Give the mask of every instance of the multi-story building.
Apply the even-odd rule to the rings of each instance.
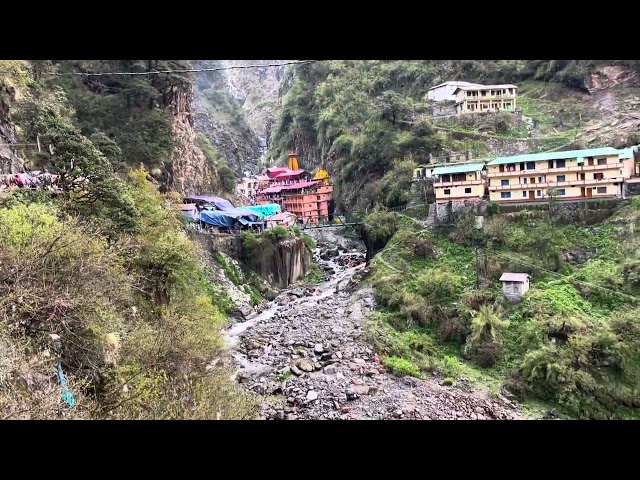
[[[516,107],[517,86],[510,84],[502,85],[483,85],[457,86],[453,93],[456,100],[456,112],[460,114],[465,113],[490,112],[499,111],[513,111]]]
[[[483,198],[485,194],[485,181],[483,177],[485,166],[484,162],[477,163],[435,167],[430,171],[433,182],[433,187],[435,195],[436,203],[440,203],[457,200],[479,200]]]
[[[294,214],[304,222],[317,223],[321,217],[327,219],[332,213],[331,208],[333,196],[333,187],[326,171],[321,169],[312,179],[310,173],[298,167],[298,159],[296,154],[292,152],[289,156],[288,168],[279,167],[267,169],[266,173],[258,177],[259,183],[256,197],[258,204],[276,203],[280,205],[283,212],[290,212]]]
[[[635,168],[633,154],[623,150],[607,147],[603,148],[501,157],[487,163],[487,171],[489,200],[503,203],[515,203],[545,200],[550,189],[556,194],[558,199],[572,200],[586,198],[601,198],[622,197],[624,193],[624,181],[632,176]]]
[[[236,188],[237,193],[248,198],[254,197],[257,191],[258,187],[259,180],[256,178],[248,177],[244,177],[238,181]]]

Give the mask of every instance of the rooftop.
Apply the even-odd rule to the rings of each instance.
[[[487,163],[487,165],[495,165],[526,162],[534,162],[578,158],[617,155],[621,153],[621,151],[610,147],[605,147],[603,148],[581,150],[576,150],[560,152],[551,152],[535,154],[529,154],[506,157],[499,157],[492,161]]]
[[[501,89],[506,89],[508,88],[517,89],[518,87],[512,84],[489,85],[475,85],[474,84],[470,85],[459,86],[456,90],[478,90]]]
[[[462,164],[447,166],[436,167],[431,171],[432,175],[442,175],[447,174],[458,173],[475,172],[480,171],[484,168],[485,164],[483,163],[474,163],[470,164]]]
[[[445,82],[430,88],[427,90],[432,90],[440,87],[448,85],[461,87],[466,86],[473,86],[480,87],[483,85],[468,82],[460,81],[449,81]]]
[[[526,282],[530,277],[531,276],[525,273],[512,273],[504,272],[500,278],[500,281],[517,282]]]

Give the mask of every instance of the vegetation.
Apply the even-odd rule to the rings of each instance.
[[[164,112],[156,104],[182,79],[159,75],[143,81],[115,77],[111,85],[118,94],[90,96],[57,88],[46,74],[54,65],[48,61],[34,61],[30,70],[0,62],[3,80],[19,89],[13,115],[23,139],[30,142],[38,135],[53,144],[53,153],[29,156],[37,165],[60,173],[62,190],[56,193],[20,191],[2,194],[0,214],[0,248],[3,253],[0,272],[0,406],[3,418],[184,419],[214,419],[253,418],[257,410],[253,400],[238,391],[224,370],[206,370],[221,344],[219,333],[231,302],[200,262],[201,252],[183,231],[178,216],[166,204],[172,197],[161,195],[144,167],[132,169],[132,165],[164,163],[171,157]],[[59,361],[76,401],[74,409],[61,402],[61,388],[51,375]],[[109,62],[65,62],[56,68],[109,69]],[[136,62],[111,65],[128,71],[143,68]],[[87,81],[85,87],[91,89],[107,83]],[[80,77],[60,77],[70,84]],[[60,343],[53,341],[51,335],[58,335]],[[151,61],[150,69],[162,66]]]
[[[573,97],[586,90],[589,75],[600,61],[586,60],[493,60],[350,61],[341,60],[291,67],[288,73],[292,78],[273,127],[269,157],[282,160],[291,149],[298,149],[306,168],[313,168],[329,160],[339,208],[348,211],[370,211],[375,204],[391,207],[404,204],[408,201],[407,174],[414,163],[427,163],[430,154],[437,156],[451,152],[463,153],[472,152],[476,159],[490,153],[488,138],[510,141],[517,138],[528,142],[532,150],[550,150],[575,144],[577,129],[587,121],[592,112]],[[475,81],[485,83],[516,83],[520,85],[518,104],[533,125],[525,125],[504,114],[491,115],[485,126],[483,116],[436,120],[430,118],[425,98],[428,88],[449,80]],[[601,61],[622,63],[636,71],[640,66],[636,61]]]
[[[537,399],[555,403],[568,415],[577,418],[636,418],[640,412],[638,398],[638,322],[640,290],[635,278],[638,239],[634,233],[640,221],[640,208],[633,202],[596,227],[562,224],[546,212],[523,211],[513,214],[491,216],[476,241],[485,246],[476,260],[465,221],[457,221],[454,226],[432,233],[424,232],[417,223],[393,213],[397,229],[386,246],[374,259],[371,279],[377,302],[383,309],[372,316],[366,330],[371,342],[384,357],[387,368],[398,374],[420,376],[430,371],[452,378],[461,374],[498,386],[502,385],[522,400]],[[503,298],[498,280],[503,271],[527,272],[533,276],[532,287],[522,302],[510,303]],[[568,263],[566,254],[572,252],[572,263]]]

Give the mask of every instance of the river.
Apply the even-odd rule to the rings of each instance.
[[[315,257],[322,268],[333,272],[328,280],[315,287],[294,287],[283,292],[262,312],[250,315],[245,321],[231,326],[225,333],[225,339],[236,366],[234,377],[245,390],[261,397],[261,419],[509,419],[522,418],[515,405],[503,398],[494,398],[461,379],[452,386],[444,386],[437,377],[420,380],[410,377],[397,377],[387,372],[366,340],[366,317],[375,307],[372,290],[361,283],[361,278],[368,268],[363,250],[340,251],[337,257],[323,260],[318,257],[322,251],[335,250],[335,245],[320,244]]]

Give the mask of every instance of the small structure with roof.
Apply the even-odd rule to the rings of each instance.
[[[499,278],[503,285],[503,294],[506,299],[513,302],[521,300],[529,289],[530,285],[530,275],[525,273],[514,273],[506,272]]]

